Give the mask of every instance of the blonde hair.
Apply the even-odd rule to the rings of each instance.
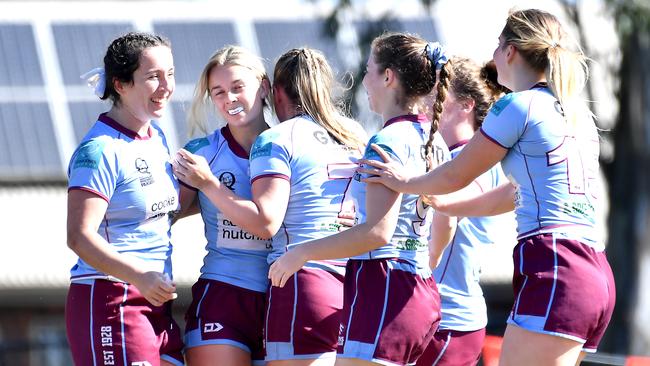
[[[238,46],[228,45],[218,50],[211,56],[200,75],[195,87],[190,109],[187,120],[189,127],[189,135],[193,136],[195,132],[199,131],[204,134],[208,133],[206,125],[206,121],[209,117],[211,111],[216,112],[210,96],[208,81],[210,72],[214,67],[225,66],[241,66],[251,70],[259,81],[262,82],[269,79],[261,59],[246,49]],[[272,108],[270,90],[263,102],[264,107]]]
[[[321,126],[326,129],[331,136],[340,143],[356,149],[362,150],[366,143],[353,132],[346,128],[346,118],[341,111],[341,105],[334,100],[332,93],[336,84],[332,71],[323,54],[317,50],[306,48],[290,49],[280,57],[275,66],[274,73],[274,86],[282,88],[293,103],[302,112],[310,116]]]
[[[589,74],[586,57],[578,44],[569,34],[565,32],[557,18],[548,12],[535,9],[512,11],[509,15],[502,33],[504,44],[512,44],[534,70],[545,73],[551,91],[561,104],[566,119],[572,127],[576,127],[582,116],[593,116],[584,101],[579,96],[587,81]]]

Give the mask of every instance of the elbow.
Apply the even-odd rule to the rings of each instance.
[[[371,228],[368,233],[366,237],[368,243],[374,246],[378,247],[384,245],[390,241],[393,235],[393,231],[389,230],[385,230],[377,226]]]
[[[77,251],[83,241],[83,236],[79,230],[74,230],[68,229],[67,232],[67,244],[68,248],[72,250],[73,252],[77,253]]]
[[[271,221],[266,221],[253,225],[249,225],[248,232],[260,238],[266,239],[270,239],[276,234],[280,227],[280,223],[275,223]]]

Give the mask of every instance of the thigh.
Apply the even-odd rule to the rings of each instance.
[[[219,360],[219,366],[251,366],[252,364],[251,358],[249,353],[236,346],[224,345],[204,345],[187,349],[185,353],[185,358],[187,366],[210,366],[215,364],[215,360]]]
[[[518,366],[522,365],[531,366],[571,366],[575,365],[581,353],[582,344],[569,339],[541,333],[537,333],[526,330],[515,325],[509,324],[506,329],[502,346],[501,356],[499,366]]]

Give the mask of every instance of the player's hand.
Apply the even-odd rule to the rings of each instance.
[[[306,260],[301,253],[300,246],[286,252],[271,265],[270,267],[268,276],[273,286],[284,287],[289,278],[302,268],[306,261]]]
[[[133,284],[148,301],[155,306],[162,306],[165,302],[177,298],[176,287],[166,274],[159,273],[154,271],[150,271],[142,274],[138,278]]]
[[[177,153],[172,164],[174,173],[178,179],[182,180],[183,182],[200,190],[206,184],[214,177],[208,164],[204,157],[193,154],[184,149],[180,149]]]
[[[371,175],[366,178],[362,178],[362,181],[369,183],[378,183],[382,184],[396,192],[406,193],[406,185],[411,177],[403,171],[403,166],[397,163],[379,146],[372,143],[371,148],[377,152],[384,162],[373,160],[362,159],[358,162],[363,166],[357,170],[359,173]],[[363,165],[369,166],[364,168]]]
[[[344,212],[340,212],[336,220],[336,223],[341,225],[339,227],[339,232],[344,231],[351,227],[355,225],[355,212],[353,211],[342,211]]]

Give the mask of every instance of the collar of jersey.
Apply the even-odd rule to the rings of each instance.
[[[385,122],[384,127],[386,127],[394,123],[401,122],[423,123],[427,123],[428,121],[427,116],[423,113],[419,114],[409,114],[397,116],[390,119]]]
[[[113,119],[108,117],[106,113],[101,113],[98,119],[99,121],[120,132],[135,140],[149,140],[152,136],[152,129],[150,125],[148,129],[147,134],[148,135],[142,136],[135,132],[125,127]]]
[[[249,159],[249,155],[246,151],[236,140],[232,134],[230,130],[228,124],[221,129],[222,136],[223,135],[227,142],[229,147],[234,154],[239,157],[243,159]]]

